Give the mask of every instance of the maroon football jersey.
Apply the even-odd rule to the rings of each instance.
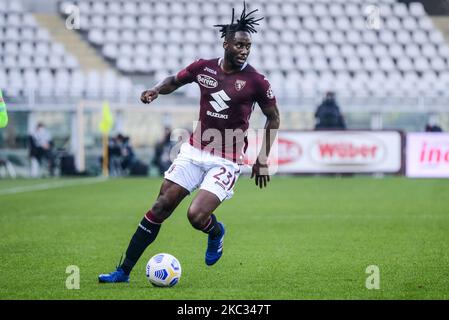
[[[276,100],[268,80],[251,66],[245,62],[240,71],[229,74],[225,73],[220,66],[221,58],[217,59],[207,60],[200,59],[191,64],[177,74],[177,79],[183,84],[195,82],[199,85],[201,93],[200,103],[199,122],[194,132],[190,138],[190,143],[195,147],[212,152],[215,154],[238,163],[243,163],[243,158],[247,145],[246,136],[250,117],[256,102],[262,109],[276,105]]]

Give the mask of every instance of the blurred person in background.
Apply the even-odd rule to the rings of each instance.
[[[125,172],[129,172],[131,169],[136,159],[134,151],[130,143],[130,138],[121,134],[117,134],[117,142],[120,154],[120,161],[121,169],[125,171]]]
[[[31,177],[40,177],[40,170],[41,166],[45,163],[48,169],[50,176],[54,176],[54,163],[53,146],[52,135],[43,123],[39,122],[36,127],[33,133],[29,137],[29,154],[31,162],[31,171],[30,173]]]
[[[334,92],[328,91],[323,101],[317,108],[315,113],[315,117],[316,121],[315,130],[342,130],[346,129],[346,125],[343,116],[340,111],[340,109],[336,102]]]
[[[443,131],[441,127],[437,125],[435,125],[427,124],[425,128],[425,131],[428,132],[441,132]]]
[[[130,143],[130,138],[120,133],[115,136],[109,138],[108,151],[108,163],[109,169],[111,176],[119,176],[128,175],[132,171],[133,167],[137,160],[133,149]],[[98,158],[101,165],[103,161],[103,156]]]
[[[430,115],[427,123],[425,127],[425,132],[443,132],[443,131],[439,124],[438,117],[437,115],[433,114],[431,115]]]
[[[171,135],[171,128],[165,126],[164,131],[164,135],[161,141],[158,142],[155,147],[155,151],[153,159],[152,164],[157,167],[160,175],[164,175],[165,170],[166,172],[172,163],[170,157],[170,152],[175,143],[170,139]]]

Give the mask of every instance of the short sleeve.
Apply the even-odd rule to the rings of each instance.
[[[269,82],[265,77],[261,76],[258,81],[256,88],[256,94],[255,99],[258,104],[262,109],[265,108],[271,107],[275,105],[276,105],[276,98],[272,90],[271,86]]]
[[[178,72],[176,76],[178,80],[179,81],[184,84],[189,83],[190,83],[196,80],[196,76],[201,65],[202,60],[200,59],[190,64],[190,65]]]

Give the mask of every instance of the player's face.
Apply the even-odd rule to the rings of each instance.
[[[249,55],[251,47],[251,35],[247,32],[239,31],[235,33],[234,37],[224,42],[223,46],[225,50],[225,58],[232,64],[240,68],[246,61]]]

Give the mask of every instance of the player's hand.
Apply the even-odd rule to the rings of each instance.
[[[141,101],[146,104],[148,104],[150,103],[158,97],[158,91],[153,89],[151,89],[144,91],[141,95]]]
[[[268,165],[264,164],[260,164],[257,160],[256,162],[252,167],[251,180],[254,176],[255,180],[255,184],[261,188],[266,187],[268,182],[270,181],[270,177],[268,173]]]

